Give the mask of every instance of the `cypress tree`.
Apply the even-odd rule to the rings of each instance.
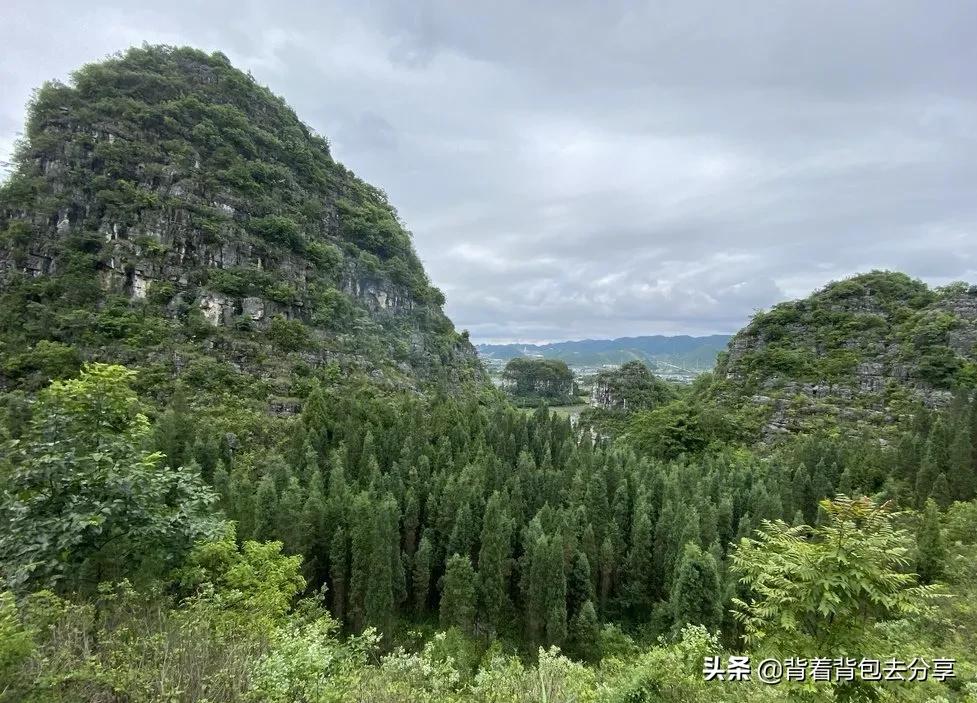
[[[974,471],[974,462],[973,447],[970,434],[970,423],[969,412],[954,426],[953,437],[948,456],[950,467],[948,475],[951,497],[955,500],[967,501],[973,498],[977,489],[975,482],[977,475]]]
[[[936,478],[930,491],[929,498],[932,498],[941,509],[946,509],[952,501],[948,480],[946,474],[940,473]]]
[[[407,555],[413,556],[417,546],[418,531],[420,524],[420,511],[419,502],[415,491],[412,487],[407,490],[405,499],[403,520],[404,542],[404,550]]]
[[[469,558],[464,555],[455,554],[448,559],[444,577],[440,605],[440,624],[443,628],[456,627],[466,634],[474,635],[476,591],[477,578]]]
[[[369,535],[369,572],[367,580],[364,606],[365,624],[376,627],[382,633],[387,634],[391,633],[394,614],[395,587],[394,560],[394,549],[398,546],[396,522],[388,500],[379,506],[374,506]],[[399,548],[396,559],[399,568]]]
[[[616,565],[615,551],[611,539],[608,537],[604,539],[601,545],[599,560],[600,562],[599,570],[600,574],[598,593],[599,604],[601,613],[608,613],[608,603],[611,593]]]
[[[200,467],[201,475],[205,481],[210,482],[213,480],[215,473],[220,462],[220,457],[219,446],[216,438],[212,435],[198,436],[193,445],[192,452],[193,457]]]
[[[564,565],[563,542],[558,536],[546,540],[543,546],[543,551],[545,563],[542,601],[546,612],[545,626],[546,644],[551,645],[562,646],[567,636],[567,611],[566,607],[567,587]]]
[[[302,554],[303,538],[302,531],[303,491],[298,479],[291,476],[279,500],[278,509],[276,531],[283,543],[285,552],[291,554]]]
[[[349,530],[350,534],[350,545],[351,565],[349,582],[348,605],[349,618],[355,632],[360,632],[366,624],[366,602],[368,585],[371,579],[372,564],[374,547],[377,541],[375,535],[375,522],[373,514],[374,508],[371,504],[367,493],[363,492],[355,496],[351,510]]]
[[[412,578],[415,610],[419,613],[426,612],[432,573],[433,547],[428,530],[425,532],[421,539],[414,557]]]
[[[456,514],[454,523],[449,537],[447,551],[447,555],[459,554],[470,558],[475,546],[477,538],[477,530],[472,508],[466,501],[461,505]]]
[[[946,553],[945,546],[941,534],[938,507],[934,499],[928,499],[925,504],[917,534],[916,569],[922,583],[931,583],[937,580],[942,576],[945,563]]]
[[[478,564],[481,606],[486,620],[493,628],[498,629],[505,621],[510,608],[509,591],[509,582],[511,570],[511,521],[506,511],[502,495],[495,491],[488,501],[484,515]]]
[[[340,525],[334,532],[330,542],[329,554],[330,570],[330,576],[332,588],[332,612],[338,622],[343,623],[346,615],[346,596],[348,576],[348,550],[347,537],[344,528]]]
[[[321,582],[323,576],[320,572],[322,565],[326,563],[328,555],[328,534],[325,530],[325,502],[323,496],[321,475],[317,474],[309,486],[308,495],[303,506],[300,523],[299,536],[301,543],[301,551],[305,556],[305,561],[314,577],[313,582]]]
[[[654,539],[650,518],[642,496],[636,503],[631,533],[630,546],[626,559],[626,564],[624,572],[625,582],[624,586],[625,598],[632,609],[646,608],[652,600],[654,584]]]
[[[688,624],[699,624],[705,626],[711,630],[717,628],[722,618],[722,597],[718,575],[718,568],[711,554],[702,551],[696,544],[690,542],[685,545],[672,590],[671,604],[674,628],[676,632]]]
[[[190,414],[185,391],[182,385],[178,385],[173,394],[166,410],[159,418],[156,428],[156,446],[167,456],[167,464],[174,468],[186,465],[191,457],[190,448],[194,440],[195,427]]]
[[[601,657],[601,647],[600,626],[593,602],[589,600],[584,602],[573,621],[571,632],[571,638],[572,650],[577,657],[585,662],[592,663],[599,661]]]
[[[577,551],[567,578],[567,600],[568,612],[573,616],[578,613],[584,602],[592,602],[595,596],[594,587],[591,577],[592,571],[588,558],[583,552]]]
[[[253,539],[260,541],[267,541],[275,538],[278,521],[278,498],[274,481],[271,476],[265,475],[260,482],[255,497],[255,503],[253,529]]]

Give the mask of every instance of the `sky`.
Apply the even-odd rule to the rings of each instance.
[[[304,2],[189,2],[3,0],[0,27],[0,161],[8,158],[33,87],[128,46],[150,41],[220,51],[290,103],[303,121],[330,140],[335,156],[358,175],[385,190],[411,232],[430,278],[447,296],[446,312],[477,342],[530,342],[656,334],[734,333],[758,309],[808,294],[829,281],[876,268],[901,270],[934,285],[977,278],[977,3],[968,0],[797,1],[521,2],[394,1]]]

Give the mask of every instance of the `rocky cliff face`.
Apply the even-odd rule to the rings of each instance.
[[[344,373],[367,373],[378,382],[403,387],[482,385],[487,381],[467,336],[458,334],[442,311],[443,295],[429,283],[406,232],[383,193],[363,182],[331,158],[327,141],[311,132],[280,99],[231,66],[223,55],[151,46],[78,71],[71,85],[47,84],[32,103],[14,174],[0,190],[0,278],[7,313],[0,322],[4,353],[29,357],[43,341],[59,344],[83,358],[155,359],[154,364],[173,375],[207,357],[228,365],[226,372],[258,376],[272,396],[292,395],[291,378],[330,363]],[[8,388],[26,381],[8,367],[0,378]]]
[[[956,392],[970,391],[977,383],[977,286],[958,284],[934,291],[902,274],[874,272],[829,285],[807,299],[779,305],[759,315],[731,341],[717,368],[719,396],[726,400],[753,405],[762,418],[763,434],[769,440],[780,434],[841,426],[854,430],[868,426],[882,427],[903,420],[917,403],[936,408],[948,404]]]

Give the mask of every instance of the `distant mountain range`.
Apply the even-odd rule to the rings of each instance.
[[[695,337],[686,335],[674,336],[655,335],[651,336],[626,337],[609,340],[584,340],[559,342],[539,345],[531,344],[481,344],[476,346],[480,356],[487,361],[504,362],[517,357],[538,357],[560,359],[572,366],[598,366],[606,364],[621,364],[631,360],[643,360],[653,368],[665,370],[675,367],[689,371],[708,371],[715,365],[717,353],[725,349],[731,337],[727,335],[714,335]]]

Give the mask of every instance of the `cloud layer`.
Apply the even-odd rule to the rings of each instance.
[[[32,88],[47,78],[65,78],[74,67],[144,40],[219,50],[291,103],[303,120],[331,139],[336,156],[361,176],[385,189],[415,236],[415,245],[434,282],[446,292],[449,315],[479,341],[534,341],[646,334],[731,332],[743,324],[754,309],[806,293],[832,279],[872,268],[897,268],[936,284],[977,277],[977,42],[977,4],[964,0],[935,3],[911,2],[569,2],[307,2],[60,2],[7,0],[0,36],[0,154],[9,153]]]

